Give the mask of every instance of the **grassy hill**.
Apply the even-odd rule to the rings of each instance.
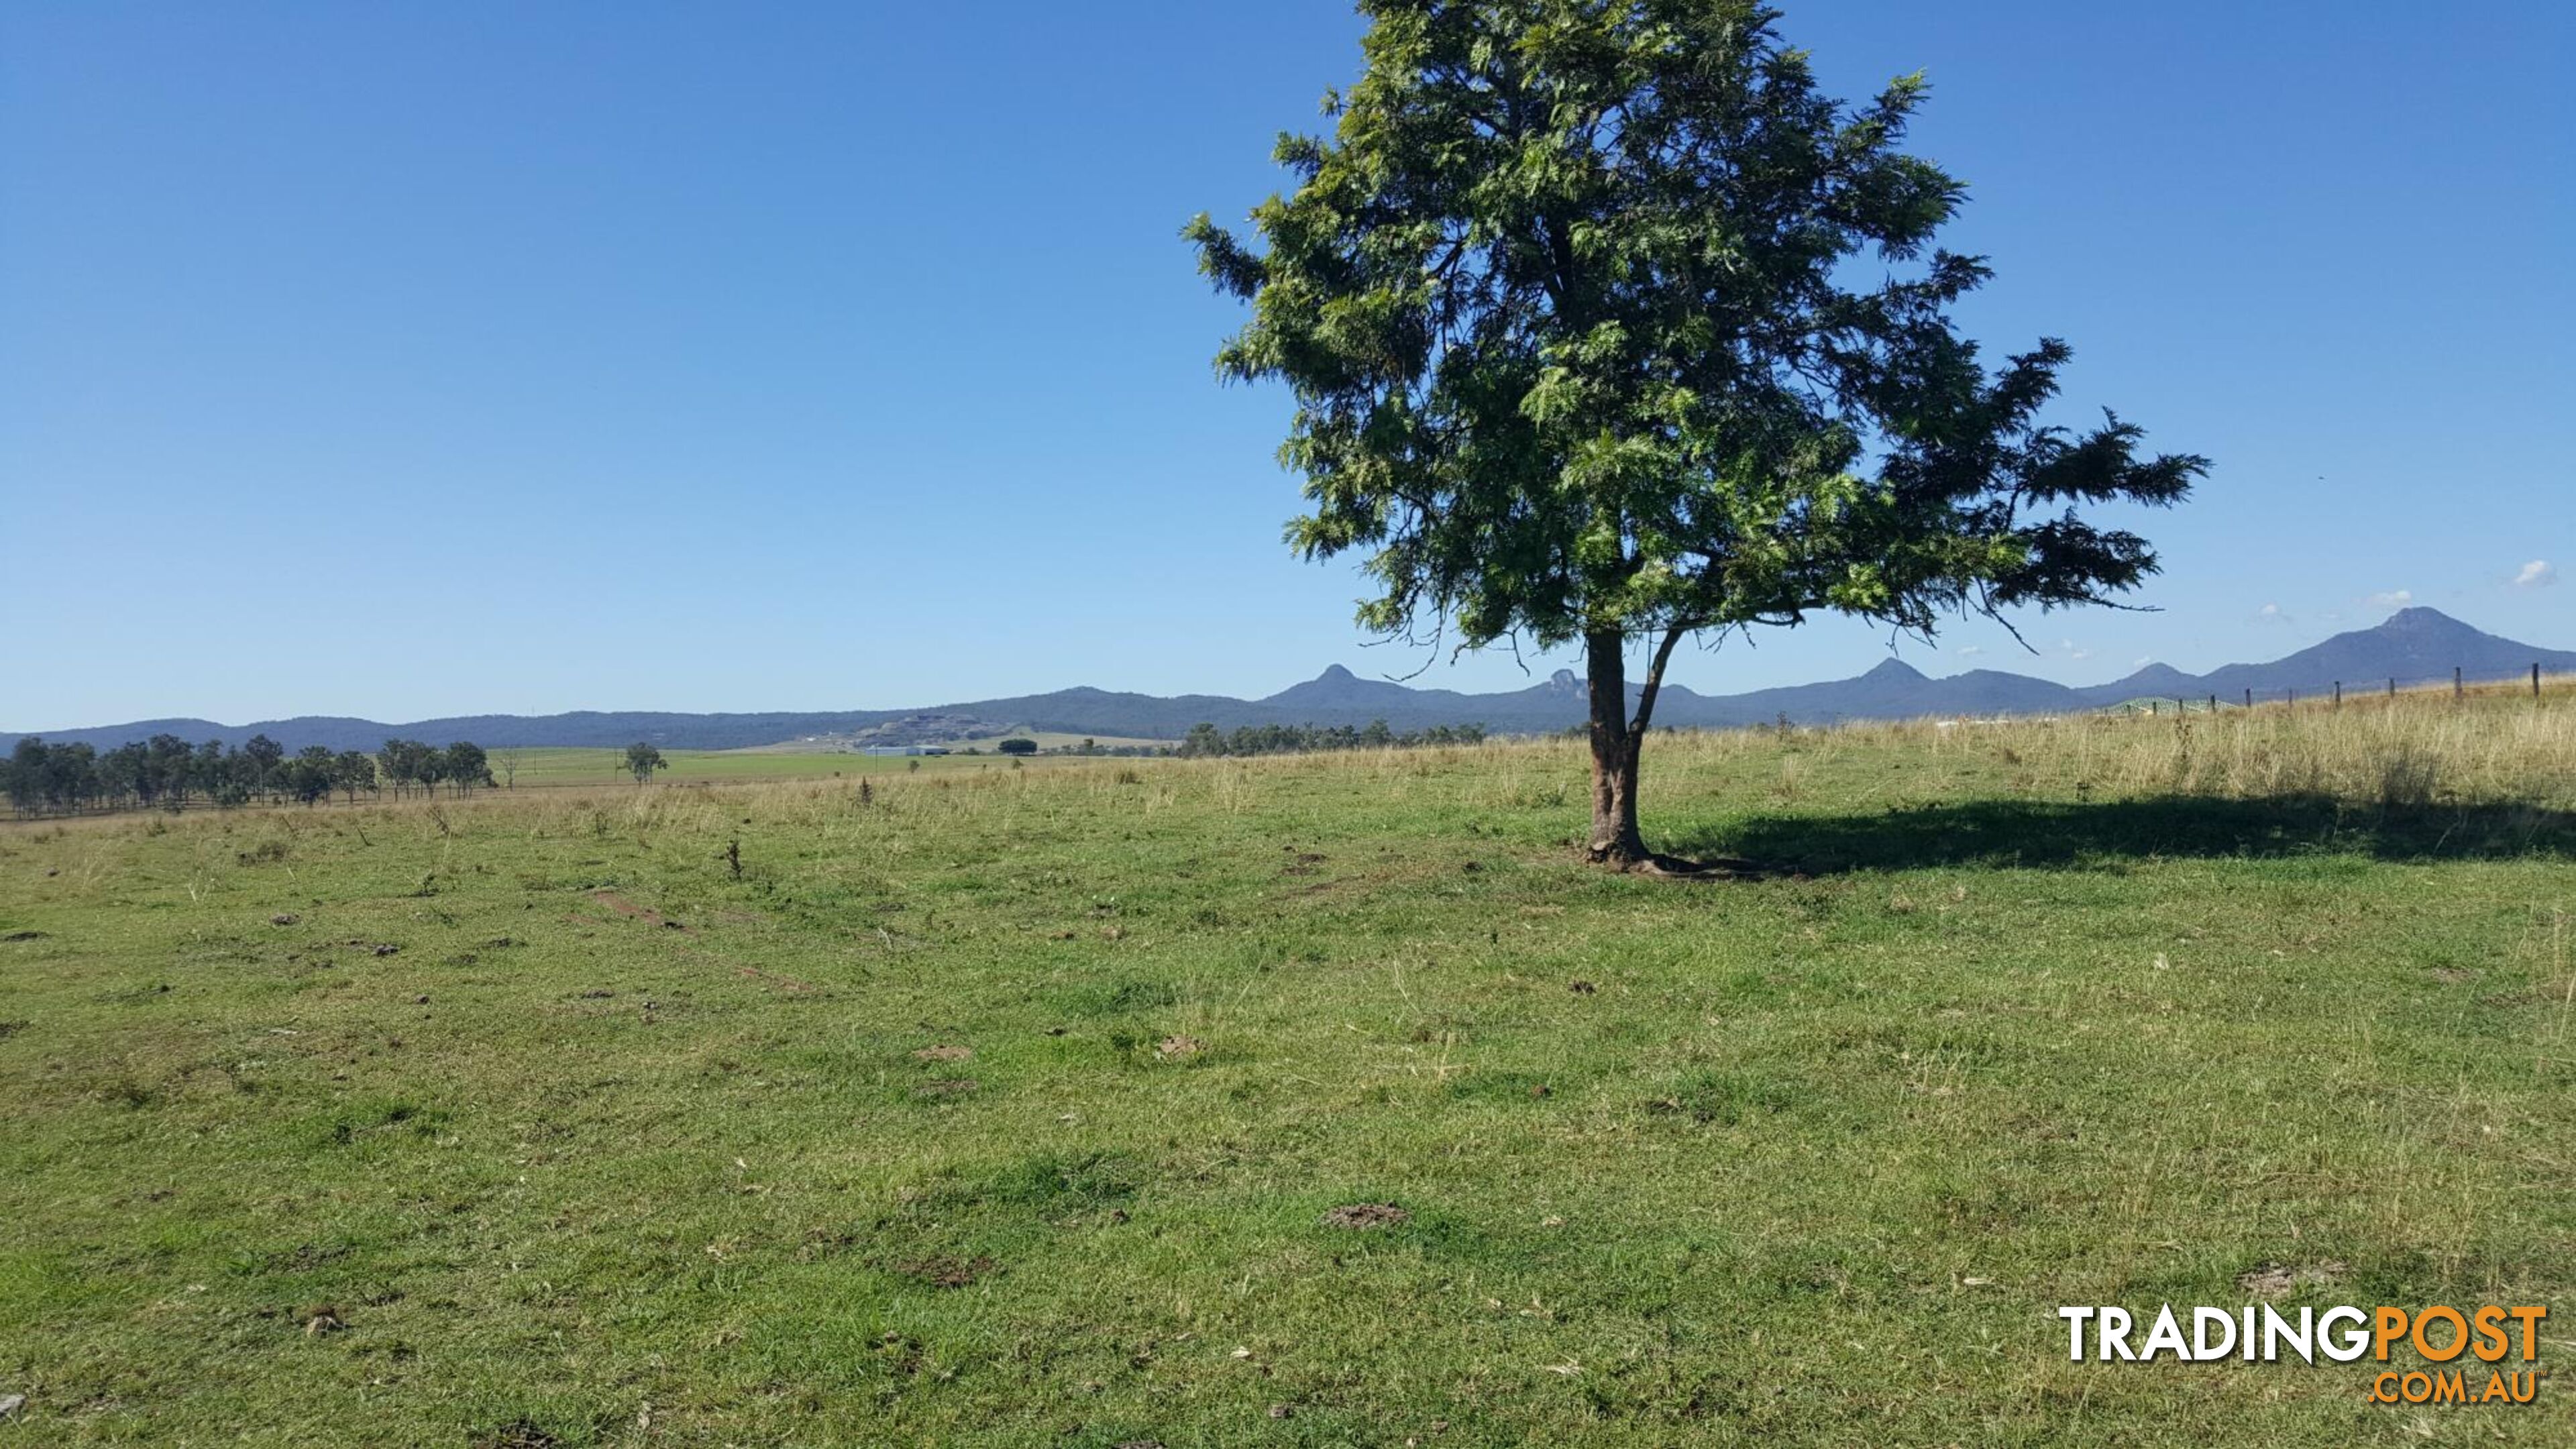
[[[2576,1401],[2553,1380],[2527,1409],[2393,1410],[2365,1404],[2371,1366],[2069,1364],[2058,1304],[2549,1303],[2576,1289],[2576,707],[2496,698],[2326,710],[1659,737],[1647,769],[1649,828],[1666,844],[1778,861],[1767,881],[1685,886],[1604,875],[1573,863],[1585,816],[1579,747],[1552,743],[1352,756],[888,770],[837,779],[488,792],[478,800],[0,826],[0,1392],[28,1395],[9,1432],[31,1443],[1316,1445],[2568,1443]]]

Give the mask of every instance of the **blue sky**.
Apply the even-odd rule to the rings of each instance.
[[[1215,385],[1208,358],[1238,314],[1199,280],[1176,230],[1199,209],[1230,220],[1282,183],[1267,148],[1356,70],[1357,20],[1339,3],[1101,4],[1081,5],[18,5],[0,9],[0,520],[8,644],[0,728],[53,728],[138,717],[901,706],[1068,686],[1264,694],[1337,662],[1372,675],[1419,664],[1354,632],[1350,571],[1296,561],[1277,541],[1297,491],[1273,463],[1285,394]],[[2107,404],[2218,465],[2197,502],[2151,521],[2167,563],[2146,615],[2062,614],[2028,624],[2036,659],[1984,624],[1901,654],[1934,674],[1990,665],[2089,682],[2158,658],[2191,669],[2278,655],[2412,600],[2526,641],[2576,648],[2576,491],[2562,437],[2575,408],[2576,20],[2563,4],[1841,2],[1789,4],[1786,31],[1846,95],[1920,67],[1935,89],[1915,142],[1973,187],[1952,245],[1990,255],[2000,275],[1964,318],[1997,348],[2053,332],[2076,345],[2063,418]],[[1677,660],[1676,679],[1710,693],[1859,672],[1887,654],[1881,634],[1829,623]],[[1434,667],[1418,682],[1481,690],[1525,682],[1505,654]]]

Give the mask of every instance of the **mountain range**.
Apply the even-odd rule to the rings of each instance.
[[[1203,721],[1223,730],[1270,723],[1363,726],[1380,718],[1397,731],[1475,723],[1492,733],[1521,734],[1563,729],[1585,719],[1584,683],[1568,669],[1520,691],[1474,694],[1361,679],[1337,664],[1316,677],[1256,701],[1209,695],[1163,697],[1081,688],[909,710],[750,713],[580,712],[543,716],[479,715],[395,723],[319,715],[230,726],[201,719],[162,719],[38,732],[54,743],[85,741],[102,749],[164,733],[234,745],[263,733],[292,751],[309,745],[372,750],[394,735],[437,743],[468,738],[488,748],[561,746],[618,747],[641,739],[669,748],[730,749],[824,737],[853,742],[929,741],[1014,730],[1170,740]],[[2428,607],[2402,609],[2376,627],[2344,633],[2270,663],[2229,665],[2200,676],[2155,664],[2111,683],[2078,688],[2002,671],[1981,669],[1935,679],[1893,658],[1854,678],[1713,697],[1670,684],[1659,694],[1658,725],[1718,728],[1788,720],[1809,724],[1865,719],[2070,712],[2154,698],[2233,701],[2303,695],[2450,680],[2455,668],[2471,682],[2514,677],[2537,665],[2546,673],[2576,672],[2576,652],[2540,648],[2489,635]],[[21,736],[0,732],[0,750]]]

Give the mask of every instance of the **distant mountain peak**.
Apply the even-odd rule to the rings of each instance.
[[[801,741],[823,748],[845,747],[891,724],[922,734],[931,720],[949,720],[960,739],[1007,720],[1028,731],[1176,741],[1202,722],[1223,730],[1272,724],[1361,725],[1381,719],[1396,731],[1475,723],[1498,735],[1563,730],[1586,719],[1588,686],[1581,671],[1558,668],[1542,683],[1507,693],[1471,694],[1362,677],[1337,664],[1262,701],[1200,695],[1162,698],[1090,687],[909,710],[696,714],[586,711],[546,717],[470,716],[400,723],[309,717],[228,726],[205,720],[171,719],[42,732],[51,743],[86,743],[103,751],[162,732],[238,746],[263,732],[293,751],[309,746],[370,750],[392,735],[438,742],[469,739],[488,748],[559,746],[616,750],[640,738],[670,748],[733,749]],[[2436,609],[2417,605],[2267,663],[2231,664],[2199,676],[2154,663],[2115,683],[2076,687],[2003,671],[1975,670],[1936,679],[1893,657],[1859,677],[1709,697],[1669,683],[1655,719],[1659,725],[1715,728],[1792,721],[1825,723],[1848,719],[2051,714],[2178,697],[2243,703],[2377,687],[2523,678],[2536,665],[2545,672],[2576,674],[2576,651],[2552,650],[2484,633]],[[0,752],[19,738],[0,731]]]
[[[2377,627],[2381,632],[2400,633],[2416,632],[2477,633],[2472,627],[2436,609],[2425,606],[2409,606],[2392,614]]]

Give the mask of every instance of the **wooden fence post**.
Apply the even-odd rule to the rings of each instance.
[[[2341,683],[2338,679],[2333,685],[2333,698],[2334,706],[2339,709],[2342,695],[2341,688]]]
[[[2455,700],[2464,699],[2464,679],[2462,666],[2455,666],[2454,674],[2455,678]]]

